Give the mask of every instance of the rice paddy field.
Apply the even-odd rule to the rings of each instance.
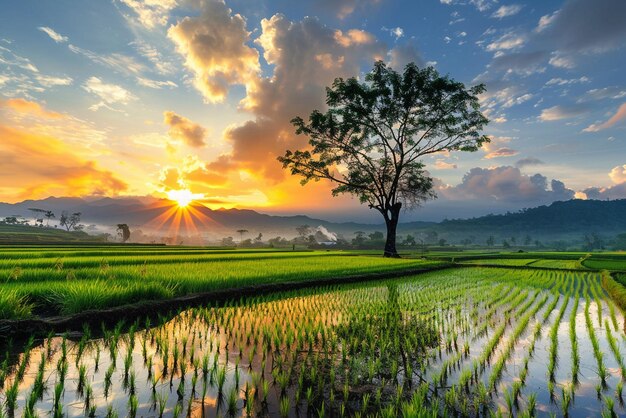
[[[153,322],[142,320],[65,335],[50,334],[47,339],[22,342],[5,347],[0,368],[2,416],[156,416],[382,416],[613,416],[625,414],[623,385],[626,375],[624,317],[602,286],[612,279],[606,273],[525,269],[465,267],[437,271],[399,279],[317,288],[233,300],[229,303],[201,306],[161,317]]]
[[[176,248],[140,246],[132,247],[8,247],[0,249],[0,319],[17,319],[35,316],[66,315],[81,312],[88,309],[103,309],[146,300],[162,300],[190,294],[271,283],[298,282],[312,280],[425,268],[441,265],[442,261],[430,261],[407,258],[392,260],[372,255],[334,251],[227,250],[185,247]]]

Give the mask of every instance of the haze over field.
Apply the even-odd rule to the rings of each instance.
[[[469,85],[485,82],[487,91],[480,95],[481,109],[491,121],[485,131],[492,140],[475,153],[435,154],[424,159],[439,198],[402,219],[436,221],[505,212],[574,198],[609,199],[626,198],[626,87],[622,73],[626,62],[626,3],[620,0],[574,0],[549,2],[443,1],[344,0],[315,2],[212,0],[190,1],[149,1],[116,0],[108,2],[9,2],[0,18],[0,201],[12,203],[55,196],[148,196],[221,208],[248,208],[271,214],[302,214],[334,221],[380,222],[379,216],[349,197],[332,198],[328,182],[311,183],[304,188],[275,159],[286,150],[305,146],[306,138],[297,135],[288,120],[324,108],[325,89],[337,77],[363,76],[379,58],[398,71],[408,62],[431,67]]]

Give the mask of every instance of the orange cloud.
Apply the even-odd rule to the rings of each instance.
[[[114,195],[126,189],[128,185],[109,171],[99,168],[94,161],[85,160],[75,154],[73,150],[61,141],[52,137],[28,133],[20,130],[0,125],[0,161],[0,195],[4,201],[13,202],[29,198],[44,198],[52,195],[73,196],[96,195]]]
[[[606,122],[599,124],[593,124],[582,130],[585,132],[595,132],[609,128],[621,121],[626,119],[626,103],[623,103],[618,109],[616,113],[610,118]]]
[[[164,114],[164,123],[170,127],[169,132],[170,137],[183,141],[186,144],[192,147],[201,147],[205,145],[204,138],[206,137],[207,131],[204,127],[190,120],[171,111],[166,111]]]
[[[0,100],[0,108],[5,108],[18,113],[29,114],[42,118],[51,119],[57,119],[66,118],[63,114],[47,110],[38,103],[26,100],[22,98],[11,98],[13,99]]]

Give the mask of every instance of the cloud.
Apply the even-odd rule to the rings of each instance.
[[[64,36],[61,35],[52,29],[48,27],[38,27],[39,30],[45,33],[53,40],[57,43],[64,43],[68,41],[68,37]]]
[[[502,54],[494,58],[489,65],[489,68],[495,71],[504,72],[508,74],[513,73],[525,76],[535,74],[543,71],[541,64],[543,64],[549,55],[543,51],[533,51],[531,52],[522,52]]]
[[[207,130],[200,125],[195,123],[190,120],[171,111],[166,111],[164,114],[164,123],[169,126],[169,135],[174,139],[180,140],[189,146],[194,147],[201,147],[205,145],[204,139],[207,134]]]
[[[375,59],[382,59],[386,53],[386,47],[371,34],[361,30],[338,31],[325,26],[316,18],[306,17],[302,21],[292,22],[283,15],[278,14],[261,22],[262,31],[256,42],[263,50],[265,60],[274,70],[272,76],[258,79],[250,89],[242,104],[243,108],[255,115],[255,119],[228,128],[224,135],[232,145],[232,159],[242,166],[271,181],[281,180],[285,174],[275,158],[287,149],[301,148],[306,145],[306,138],[294,135],[294,127],[288,122],[295,116],[307,117],[312,109],[325,109],[325,87],[331,85],[335,77],[348,77],[358,75],[363,64],[371,65]]]
[[[554,52],[549,60],[549,64],[557,68],[571,69],[575,67],[575,63],[573,57],[557,52]]]
[[[558,86],[574,84],[586,83],[590,82],[589,78],[585,76],[581,76],[580,78],[568,79],[558,78],[552,78],[547,82],[544,84],[547,86],[558,85]]]
[[[626,97],[626,89],[620,87],[614,86],[610,86],[612,87],[607,87],[588,90],[578,101],[581,102],[591,100],[616,99],[620,99]]]
[[[438,192],[444,199],[459,200],[477,200],[496,201],[501,203],[514,203],[528,205],[537,205],[559,200],[568,200],[574,197],[575,192],[567,187],[559,180],[548,181],[547,177],[540,174],[528,175],[522,174],[519,168],[508,166],[502,166],[491,168],[472,168],[463,178],[461,183],[456,186],[443,188]]]
[[[440,170],[457,169],[457,165],[453,163],[449,163],[442,159],[437,159],[435,163],[435,168]]]
[[[477,9],[482,12],[489,10],[493,5],[497,4],[497,0],[470,0],[469,2],[461,0],[440,0],[440,4],[451,5],[464,5],[468,4],[472,5]]]
[[[214,103],[221,102],[225,99],[231,85],[250,85],[257,79],[260,70],[259,63],[259,56],[258,51],[248,45],[250,33],[246,30],[246,21],[244,17],[238,14],[233,14],[222,0],[206,0],[202,2],[200,15],[196,17],[186,17],[168,29],[168,35],[174,42],[178,51],[185,59],[185,65],[195,76],[194,85],[200,91],[207,102]]]
[[[320,0],[315,2],[318,7],[336,16],[340,19],[343,19],[355,12],[358,9],[367,9],[381,1],[379,0]]]
[[[537,158],[533,157],[528,157],[518,160],[515,164],[515,166],[519,168],[523,168],[531,166],[542,165],[544,164],[544,162]]]
[[[0,168],[0,195],[11,201],[17,201],[27,198],[43,198],[51,195],[72,196],[99,195],[114,195],[127,189],[127,184],[108,171],[99,168],[95,162],[83,159],[74,152],[74,148],[67,145],[56,138],[27,133],[20,130],[0,125],[0,157],[2,161]]]
[[[46,76],[38,74],[35,77],[39,84],[45,87],[64,86],[72,85],[73,79],[69,77],[64,77]]]
[[[614,167],[609,174],[609,176],[614,183],[616,184],[620,184],[626,182],[626,164],[623,165]]]
[[[491,16],[492,18],[496,18],[503,19],[501,18],[512,16],[516,14],[520,11],[521,11],[522,7],[521,5],[513,4],[511,5],[503,5],[498,8]]]
[[[131,92],[118,85],[105,83],[97,77],[92,76],[82,86],[84,90],[96,96],[100,99],[100,102],[91,106],[90,110],[95,111],[102,107],[105,107],[111,109],[110,105],[119,104],[125,105],[136,98]]]
[[[118,53],[113,53],[109,55],[96,53],[90,50],[81,48],[69,43],[68,47],[72,52],[84,56],[94,62],[104,66],[108,67],[121,74],[132,74],[137,75],[145,71],[146,67],[142,64],[136,61],[133,57]]]
[[[38,103],[20,98],[13,98],[4,100],[0,99],[0,109],[7,109],[18,113],[22,113],[34,115],[34,116],[46,119],[61,119],[66,117],[62,114],[47,110]]]
[[[168,81],[162,81],[154,80],[142,77],[137,77],[137,80],[139,84],[145,87],[156,89],[160,89],[164,87],[169,87],[171,88],[178,87],[178,85],[172,81],[166,80]]]
[[[626,37],[626,3],[622,0],[568,0],[558,13],[550,18],[546,28],[542,32],[547,40],[554,43],[559,50],[570,53],[587,52],[601,52],[611,49],[621,47]]]
[[[526,37],[523,35],[519,35],[512,32],[508,32],[503,35],[486,46],[486,50],[491,52],[496,51],[516,49],[523,46],[526,41]]]
[[[136,14],[139,21],[143,26],[149,29],[152,29],[158,26],[165,26],[167,23],[170,11],[177,6],[177,0],[118,0],[124,4]]]
[[[606,129],[610,128],[625,119],[626,119],[626,103],[623,103],[618,109],[615,114],[606,121],[602,123],[598,124],[591,124],[586,128],[582,130],[585,132],[595,132]]]
[[[404,30],[400,27],[391,28],[387,28],[383,26],[382,30],[387,32],[397,40],[402,37],[404,36]]]
[[[491,159],[505,157],[509,157],[517,155],[518,151],[503,145],[508,143],[513,139],[510,137],[500,137],[490,136],[490,142],[483,144],[482,149],[486,152],[485,159]]]
[[[547,28],[553,23],[555,19],[558,14],[558,10],[551,14],[545,15],[543,16],[539,19],[538,24],[534,31],[538,33],[543,31]]]
[[[570,118],[576,117],[588,113],[589,109],[588,107],[582,104],[572,104],[568,105],[557,105],[549,108],[543,109],[539,117],[540,120],[545,121],[553,121]]]
[[[137,40],[130,43],[134,46],[138,53],[148,60],[153,64],[155,70],[160,74],[164,75],[168,75],[173,74],[176,70],[176,66],[172,62],[165,58],[161,52],[154,47],[150,45],[144,41],[140,40]]]
[[[587,199],[605,200],[624,199],[626,198],[626,182],[607,187],[590,187],[581,191]]]

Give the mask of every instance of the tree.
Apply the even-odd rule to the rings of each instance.
[[[379,231],[376,231],[368,235],[370,241],[374,241],[374,242],[378,241],[382,241],[385,238],[383,233]]]
[[[40,215],[46,213],[46,210],[38,208],[28,208],[28,210],[34,212],[35,216],[35,224],[39,223],[41,227],[42,225],[43,227],[43,218],[39,218]]]
[[[71,231],[72,229],[76,229],[80,222],[81,212],[76,212],[69,215],[67,211],[63,211],[59,220],[61,226],[65,227],[67,231]]]
[[[244,234],[249,232],[248,230],[244,229],[240,229],[236,231],[236,232],[240,234],[240,242],[243,241],[243,236]]]
[[[262,233],[258,233],[260,234],[254,239],[255,243],[260,244],[262,243],[263,235]]]
[[[361,231],[357,231],[355,232],[354,233],[355,237],[352,241],[353,245],[362,245],[365,241],[365,232]]]
[[[302,240],[305,240],[306,236],[310,234],[310,226],[305,224],[306,225],[303,225],[296,227],[296,230],[299,236]]]
[[[486,239],[486,244],[489,248],[490,247],[494,246],[495,242],[495,238],[493,236],[489,236],[487,240]]]
[[[117,224],[117,232],[123,243],[127,242],[131,235],[131,233],[128,225],[126,224]]]
[[[531,236],[527,234],[525,237],[524,241],[524,245],[526,246],[530,246],[532,242],[532,240]]]
[[[55,218],[55,216],[54,212],[47,210],[46,212],[45,210],[44,217],[47,219],[46,226],[50,226],[49,225],[50,218],[51,219]]]
[[[222,239],[221,244],[223,246],[229,247],[233,247],[236,245],[233,238],[229,236]]]
[[[485,91],[483,84],[467,89],[464,85],[438,73],[432,66],[421,70],[413,63],[408,64],[401,74],[378,61],[362,83],[356,78],[337,78],[327,92],[328,110],[324,113],[314,109],[306,123],[300,116],[292,120],[296,133],[308,136],[310,149],[305,150],[288,151],[277,159],[294,175],[303,176],[302,184],[323,179],[336,183],[332,195],[347,193],[357,196],[360,202],[380,212],[385,221],[387,230],[384,256],[397,257],[396,232],[401,208],[410,209],[435,196],[432,180],[424,169],[422,158],[442,152],[457,151],[477,151],[488,138],[479,132],[489,121],[480,111],[477,95]],[[340,173],[337,167],[344,167]]]
[[[408,233],[402,244],[406,246],[415,246],[416,244],[416,242],[415,237],[409,234]]]

